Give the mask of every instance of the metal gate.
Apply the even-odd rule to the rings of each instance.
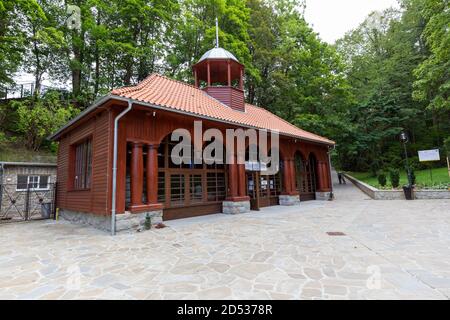
[[[32,188],[29,184],[26,190],[17,190],[17,184],[6,184],[0,185],[0,223],[37,220],[54,218],[56,206],[55,204],[56,188],[56,183],[49,183],[47,189],[40,189]]]

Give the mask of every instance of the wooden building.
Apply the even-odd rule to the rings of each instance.
[[[182,218],[215,213],[239,213],[274,205],[294,205],[306,200],[327,199],[331,192],[329,149],[335,145],[333,141],[298,128],[262,108],[245,103],[243,83],[244,79],[244,66],[229,52],[217,46],[206,53],[193,68],[195,79],[194,86],[153,73],[135,86],[119,88],[102,98],[54,134],[51,139],[59,141],[57,203],[61,216],[73,221],[87,223],[103,229],[124,229],[136,226],[148,212],[154,221]],[[214,127],[225,134],[226,129],[248,128],[279,131],[280,170],[277,174],[267,175],[262,171],[246,170],[246,164],[174,164],[170,155],[175,143],[170,138],[172,132],[181,127],[193,133],[195,121],[202,121],[203,131]]]

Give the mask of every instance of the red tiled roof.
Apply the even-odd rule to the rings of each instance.
[[[246,111],[244,112],[235,110],[223,104],[203,91],[191,85],[156,74],[152,74],[135,86],[119,88],[112,91],[111,94],[167,108],[185,112],[195,115],[216,119],[220,121],[230,122],[245,126],[271,130],[277,130],[282,134],[319,142],[329,144],[334,144],[334,142],[328,139],[301,129],[295,126],[266,110],[257,106],[246,104]]]

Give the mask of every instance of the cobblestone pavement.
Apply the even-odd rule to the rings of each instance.
[[[112,237],[103,232],[62,222],[45,221],[0,225],[0,298],[5,299],[199,299],[439,299],[449,299],[450,292],[450,200],[384,201],[372,201],[349,183],[335,188],[336,200],[305,202],[296,207],[273,207],[250,213],[233,216],[219,215],[171,221],[168,228],[138,233],[128,233]],[[344,232],[345,236],[330,236],[326,232]]]

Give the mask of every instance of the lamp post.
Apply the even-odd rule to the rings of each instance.
[[[411,173],[409,165],[408,156],[407,152],[406,143],[408,143],[409,139],[407,134],[405,132],[401,132],[400,137],[401,142],[403,143],[405,156],[406,165],[408,182],[408,186],[411,187],[412,185]]]

